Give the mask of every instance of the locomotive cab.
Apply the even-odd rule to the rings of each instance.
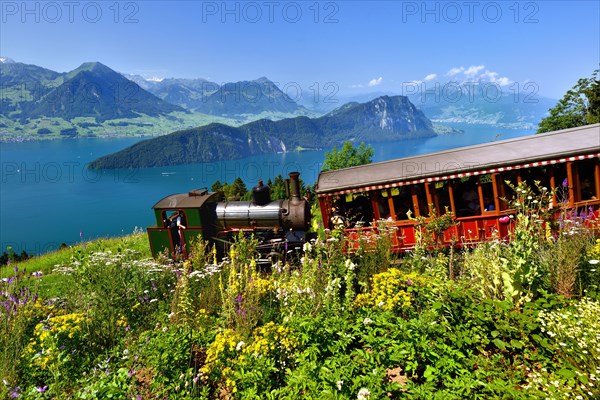
[[[214,212],[219,197],[217,193],[210,192],[204,190],[194,190],[187,193],[170,195],[157,202],[153,207],[155,219],[155,224],[147,228],[152,255],[156,257],[160,254],[166,252],[171,259],[180,256],[187,257],[191,240],[201,235],[204,239],[215,235],[213,219],[211,215],[211,210]]]

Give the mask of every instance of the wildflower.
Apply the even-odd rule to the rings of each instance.
[[[341,391],[342,390],[342,386],[344,381],[342,380],[338,381],[337,380],[336,384],[338,391]]]
[[[39,387],[36,387],[36,390],[40,393],[41,393],[45,392],[48,388],[48,386],[43,386]]]
[[[236,351],[240,351],[243,347],[245,344],[245,342],[243,341],[239,341],[236,346]]]
[[[16,398],[20,397],[22,391],[20,387],[19,388],[18,386],[13,389],[12,389],[10,394],[11,398]]]
[[[600,260],[599,260],[593,259],[595,260],[589,260],[589,264],[595,265],[599,263],[600,261]]]
[[[359,400],[367,400],[370,396],[370,392],[369,390],[365,388],[361,388],[358,393],[357,398]]]
[[[42,274],[42,272],[41,271],[37,271],[32,274],[32,275],[37,278],[39,278]]]
[[[348,258],[345,262],[345,265],[347,269],[351,271],[355,269],[355,264],[349,259]]]
[[[312,250],[312,246],[310,242],[305,242],[307,243],[304,243],[303,247],[303,251],[306,252],[310,252]]]
[[[565,188],[568,186],[568,180],[569,179],[565,178],[562,183],[562,187]]]
[[[367,317],[367,318],[364,319],[363,322],[364,325],[369,325],[373,322],[372,319],[371,319]]]

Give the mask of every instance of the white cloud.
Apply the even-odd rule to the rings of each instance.
[[[383,79],[382,77],[378,77],[380,78],[373,79],[369,81],[368,86],[371,87],[377,86],[381,84]]]
[[[445,74],[448,76],[453,76],[458,74],[464,71],[464,67],[455,67],[451,69]]]
[[[433,80],[437,78],[437,74],[435,73],[430,73],[432,74],[428,74],[424,79],[424,81],[429,81]]]
[[[486,67],[484,65],[481,65],[477,66],[471,66],[463,72],[468,77],[477,76],[478,73]]]
[[[446,74],[446,76],[454,77],[461,82],[485,82],[494,83],[500,86],[505,86],[510,84],[513,82],[507,77],[502,76],[497,72],[491,71],[483,65],[473,65],[466,68],[462,66],[451,68]]]

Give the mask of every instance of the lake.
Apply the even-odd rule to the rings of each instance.
[[[0,253],[10,246],[17,252],[24,250],[31,254],[39,254],[57,249],[63,243],[72,244],[85,240],[131,233],[136,227],[143,228],[153,223],[152,206],[159,200],[168,195],[211,186],[217,180],[231,183],[237,176],[241,177],[250,189],[260,179],[266,180],[280,174],[286,175],[292,171],[299,171],[303,180],[310,185],[316,181],[327,149],[256,156],[238,160],[178,166],[126,170],[90,171],[84,166],[95,158],[123,149],[143,139],[137,138],[116,139],[88,139],[14,143],[0,143],[1,184],[0,197]],[[485,125],[445,124],[463,130],[463,134],[450,135],[431,138],[373,144],[375,162],[387,160],[531,134],[531,130],[515,130],[495,128]]]

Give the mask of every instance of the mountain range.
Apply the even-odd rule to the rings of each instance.
[[[327,112],[341,113],[358,103],[367,103],[375,97],[398,95],[388,92],[371,93],[351,96],[335,95],[336,102],[311,103],[308,96],[301,97],[302,104],[298,104],[266,77],[253,80],[218,84],[205,79],[146,79],[138,75],[121,74],[98,62],[85,63],[70,72],[60,73],[39,66],[20,63],[0,56],[0,140],[26,140],[43,137],[122,136],[140,135],[157,136],[180,130],[190,129],[216,122],[236,126],[263,119],[277,120],[306,116],[314,119]],[[534,129],[555,101],[539,95],[531,89],[515,93],[512,87],[493,87],[505,93],[490,92],[484,83],[468,88],[449,86],[460,93],[449,91],[447,85],[436,86],[435,90],[411,94],[407,97],[434,123],[486,124],[495,127],[527,129]]]
[[[0,139],[17,135],[26,137],[45,136],[95,136],[117,134],[159,135],[183,128],[189,128],[214,122],[222,122],[234,125],[266,117],[277,119],[300,115],[315,115],[297,104],[280,90],[276,85],[265,77],[252,81],[233,82],[220,85],[201,79],[182,79],[146,80],[136,75],[123,75],[98,62],[87,62],[70,72],[60,73],[34,65],[23,64],[2,56],[0,63],[0,84],[2,91],[0,102]]]
[[[137,83],[146,90],[169,103],[178,105],[192,111],[200,112],[205,114],[229,117],[237,117],[250,114],[260,114],[266,112],[309,115],[311,113],[305,108],[299,105],[279,88],[276,84],[265,77],[250,81],[229,82],[221,85],[204,79],[183,79],[171,78],[159,80],[148,80],[138,75],[123,75],[129,79]]]
[[[175,132],[171,134],[140,142],[119,152],[99,158],[88,165],[93,169],[128,168],[150,167],[185,164],[240,158],[256,154],[274,152],[283,152],[296,149],[312,149],[337,145],[347,140],[368,142],[389,141],[420,137],[434,137],[436,133],[432,123],[404,96],[384,96],[366,103],[349,103],[319,118],[310,118],[303,116],[275,121],[263,119],[236,127],[215,123],[207,126]]]
[[[142,89],[136,84],[101,63],[95,62],[84,63],[76,69],[67,73],[59,73],[36,66],[13,62],[0,64],[2,88],[8,92],[12,90],[20,92],[23,97],[6,96],[2,99],[8,103],[8,107],[0,110],[1,115],[13,115],[21,119],[44,117],[58,117],[70,120],[77,117],[96,117],[100,123],[106,119],[129,118],[142,114],[153,116],[168,114],[175,111],[186,112],[183,108],[166,102]]]

